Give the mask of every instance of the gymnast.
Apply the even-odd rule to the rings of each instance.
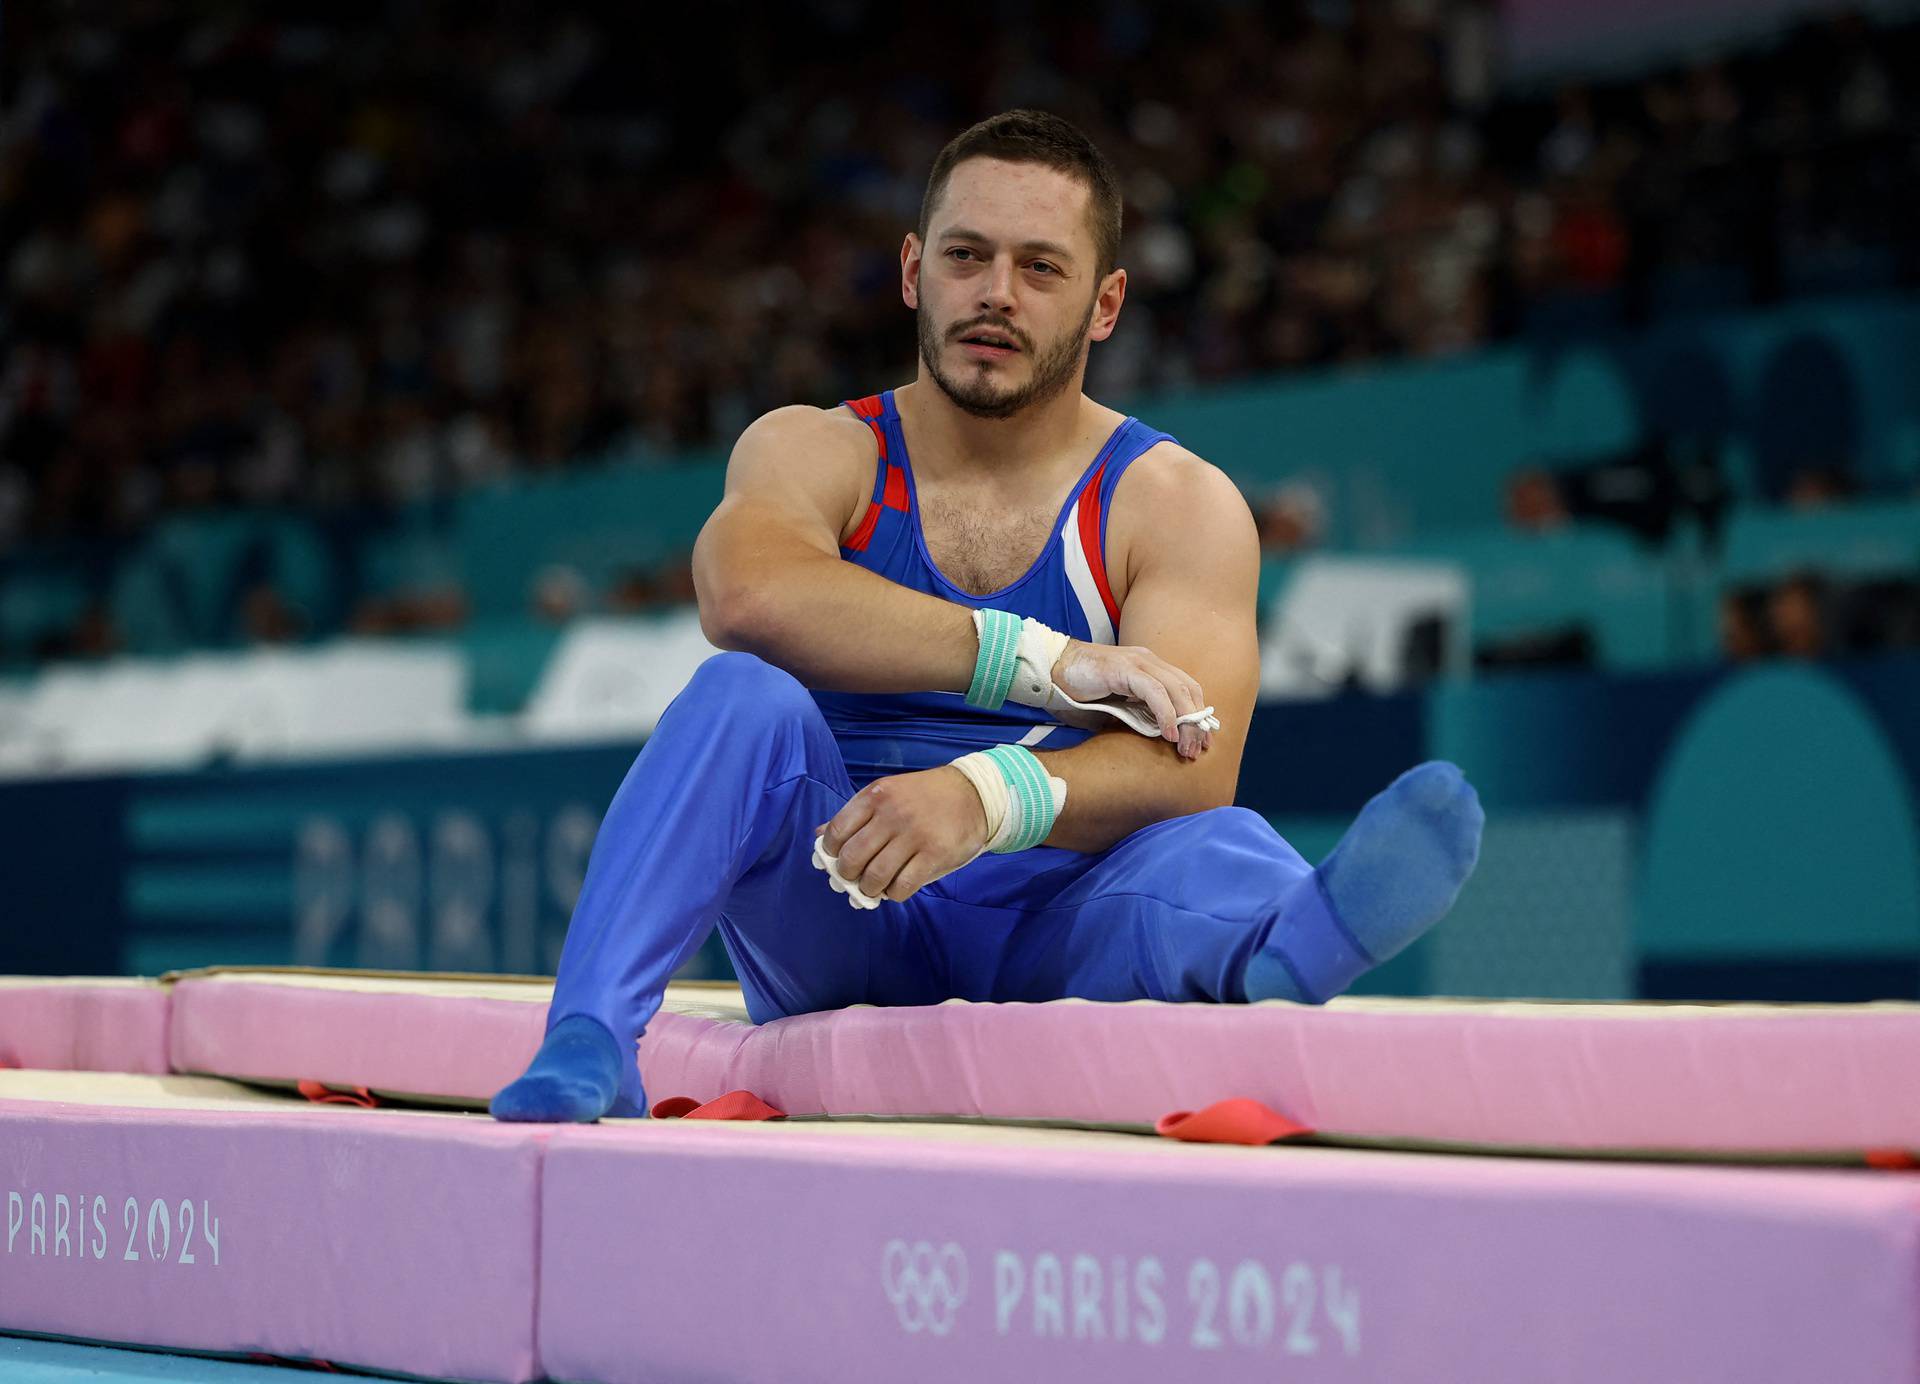
[[[1128,281],[1117,262],[1122,200],[1112,165],[1075,126],[1041,111],[1011,111],[966,129],[939,153],[901,256],[902,300],[916,313],[919,363],[912,383],[834,408],[782,407],[753,422],[732,451],[723,494],[692,557],[702,628],[717,649],[670,705],[611,801],[567,932],[542,1048],[490,1107],[500,1120],[581,1121],[646,1113],[635,1049],[672,976],[718,926],[754,1021],[846,1006],[1059,999],[1323,1003],[1445,915],[1477,860],[1484,814],[1457,767],[1437,760],[1411,768],[1369,802],[1325,862],[1313,869],[1261,816],[1231,804],[1258,682],[1256,524],[1232,479],[1164,434],[1082,393],[1090,346],[1115,331]]]

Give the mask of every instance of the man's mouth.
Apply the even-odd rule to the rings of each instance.
[[[1012,338],[1004,334],[988,330],[981,330],[968,333],[960,339],[960,344],[977,354],[991,358],[1001,357],[1018,351],[1019,347]]]

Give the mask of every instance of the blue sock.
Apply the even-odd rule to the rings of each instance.
[[[532,1122],[592,1122],[609,1113],[643,1113],[644,1109],[614,1111],[623,1067],[622,1049],[607,1028],[589,1016],[575,1014],[561,1020],[548,1033],[525,1074],[495,1094],[489,1109],[498,1120]],[[635,1060],[630,1050],[625,1056],[626,1064]]]
[[[1360,974],[1400,952],[1445,915],[1477,862],[1484,816],[1475,791],[1455,765],[1432,760],[1407,771],[1365,806],[1334,851],[1288,895],[1265,941],[1250,958],[1243,977],[1249,1002],[1272,997],[1319,1004],[1346,990]]]

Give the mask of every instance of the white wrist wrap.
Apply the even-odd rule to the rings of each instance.
[[[1032,752],[1021,746],[1003,745],[957,758],[950,763],[967,777],[979,795],[989,831],[985,851],[1009,853],[1042,843],[1063,809],[1068,790],[1065,780],[1047,773]]]
[[[1097,702],[1081,702],[1061,691],[1053,681],[1052,672],[1071,638],[1030,617],[1024,619],[1016,653],[1016,669],[1005,700],[1041,708],[1058,715],[1066,711],[1098,712],[1113,716],[1135,731],[1151,738],[1159,738],[1162,729],[1145,703],[1116,695]],[[1221,726],[1210,705],[1200,711],[1176,718],[1175,725],[1196,724],[1204,731],[1218,731]]]

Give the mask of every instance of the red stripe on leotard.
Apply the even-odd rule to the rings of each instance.
[[[853,412],[865,422],[876,439],[879,459],[884,463],[888,455],[888,444],[883,424],[884,404],[879,394],[849,402]],[[864,551],[870,542],[878,522],[883,505],[880,500],[871,503],[859,527],[842,546],[848,551]],[[904,511],[907,507],[905,477],[900,468],[888,465],[884,492],[884,506]]]
[[[864,551],[870,541],[878,521],[882,508],[879,502],[871,503],[859,527],[842,546],[848,551]]]
[[[888,446],[883,421],[883,403],[879,394],[851,402],[850,407],[867,425],[877,440],[879,458],[884,461],[888,455]]]
[[[889,465],[887,469],[884,490],[884,500],[871,503],[860,526],[843,546],[848,550],[864,551],[871,539],[883,508],[905,512],[909,509],[908,492],[904,469]]]
[[[1100,491],[1104,468],[1104,462],[1096,471],[1083,490],[1079,500],[1077,517],[1081,541],[1094,581],[1117,637],[1120,621],[1120,613],[1110,588],[1104,563],[1100,528]]]

